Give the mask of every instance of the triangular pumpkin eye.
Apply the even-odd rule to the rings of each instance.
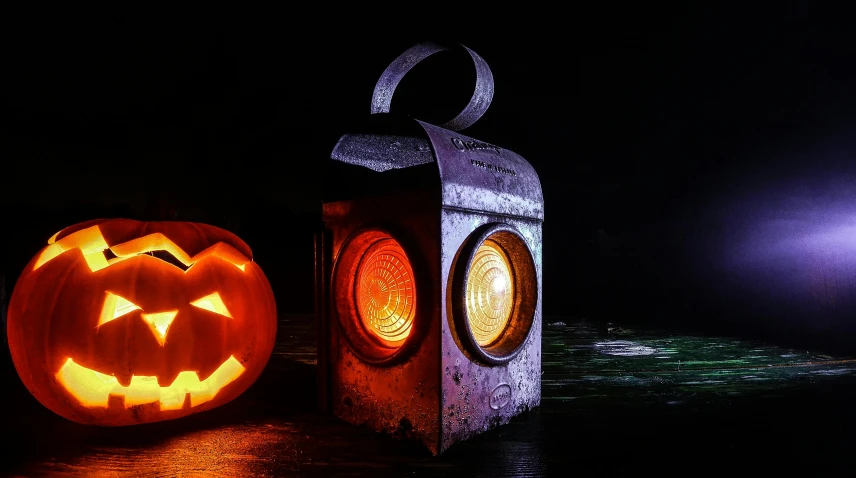
[[[232,318],[231,314],[223,302],[218,292],[214,292],[206,296],[189,303],[193,306],[213,312],[226,317]]]
[[[113,293],[107,292],[98,325],[99,326],[128,314],[129,313],[135,310],[141,310],[141,307],[122,297]]]

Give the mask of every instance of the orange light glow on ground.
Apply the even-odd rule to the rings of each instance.
[[[415,292],[413,274],[410,263],[401,246],[394,239],[383,239],[372,245],[366,252],[357,270],[356,295],[357,308],[364,327],[374,336],[387,346],[397,346],[407,338],[410,333],[415,313]]]
[[[467,283],[466,297],[467,315],[472,334],[480,346],[487,346],[492,344],[501,336],[509,322],[514,301],[514,280],[509,258],[497,243],[489,239],[478,248],[472,262]]]
[[[79,365],[69,357],[56,375],[57,379],[67,391],[83,405],[87,407],[107,407],[110,395],[123,397],[125,408],[160,401],[160,410],[175,410],[183,407],[188,396],[192,408],[214,398],[218,391],[236,379],[244,372],[245,368],[232,356],[223,363],[217,370],[204,380],[199,380],[197,373],[190,371],[182,371],[170,386],[160,387],[156,376],[133,376],[128,386],[121,385],[116,377],[98,372]]]

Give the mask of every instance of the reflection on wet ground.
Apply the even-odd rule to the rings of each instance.
[[[856,360],[782,348],[767,344],[730,338],[671,335],[667,332],[636,331],[623,329],[601,333],[602,327],[584,321],[570,322],[558,321],[545,326],[543,341],[544,351],[542,386],[544,393],[542,406],[554,401],[576,400],[576,407],[603,406],[603,397],[641,403],[678,405],[699,402],[727,402],[737,396],[760,398],[781,396],[796,388],[817,385],[833,376],[837,382],[854,380],[838,378],[851,375],[856,369]]]
[[[315,410],[315,330],[311,316],[290,316],[282,318],[275,354],[261,379],[244,395],[226,406],[181,420],[121,429],[83,427],[52,415],[26,393],[8,363],[3,364],[2,379],[15,386],[8,392],[2,472],[27,476],[557,476],[652,471],[686,474],[700,470],[790,472],[803,469],[818,477],[848,471],[846,460],[856,442],[850,435],[856,420],[850,409],[856,395],[856,363],[850,359],[726,338],[684,336],[666,333],[605,327],[581,320],[544,320],[542,406],[498,429],[458,445],[436,458],[418,446],[346,424]]]

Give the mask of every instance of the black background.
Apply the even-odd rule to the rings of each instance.
[[[630,7],[617,4],[544,10],[462,12],[433,5],[395,14],[317,6],[286,12],[142,12],[108,16],[101,12],[48,16],[44,12],[3,16],[0,165],[0,267],[10,290],[22,267],[56,230],[95,217],[173,218],[210,223],[233,230],[253,248],[256,260],[268,274],[282,312],[312,312],[313,230],[319,218],[324,166],[337,139],[369,114],[370,95],[383,69],[406,48],[425,40],[458,41],[478,52],[491,67],[497,88],[485,117],[462,133],[518,152],[540,175],[545,199],[544,248],[544,315],[588,316],[598,320],[674,326],[766,336],[783,335],[798,342],[808,329],[776,326],[780,309],[732,286],[714,259],[739,212],[724,215],[720,207],[764,184],[817,172],[832,175],[854,173],[856,35],[847,31],[846,14],[799,2],[744,5]],[[437,56],[419,64],[398,88],[392,109],[439,125],[465,105],[474,79],[466,64]],[[835,345],[851,328],[849,317],[835,330],[809,331]]]

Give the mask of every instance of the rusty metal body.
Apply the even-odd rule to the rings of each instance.
[[[323,204],[323,225],[316,241],[316,280],[319,327],[319,392],[322,407],[348,422],[419,441],[436,455],[458,442],[508,422],[511,418],[541,404],[541,312],[543,199],[538,177],[531,165],[516,153],[448,129],[409,118],[397,118],[389,114],[373,114],[362,133],[343,135],[333,152],[327,189],[332,194]],[[401,244],[413,268],[417,299],[412,331],[400,348],[377,354],[356,337],[361,333],[350,324],[356,322],[353,275],[361,252],[373,234],[391,236]],[[511,340],[490,348],[478,346],[468,328],[464,298],[469,268],[475,250],[488,236],[501,241],[512,261],[517,289],[513,317],[506,331]],[[472,123],[486,107],[482,82],[481,100],[474,99],[465,111],[446,126],[460,128]],[[388,69],[378,84],[389,90],[388,75],[402,72]],[[486,99],[493,93],[491,77]],[[373,113],[385,112],[373,104]],[[480,68],[477,56],[467,48]]]

